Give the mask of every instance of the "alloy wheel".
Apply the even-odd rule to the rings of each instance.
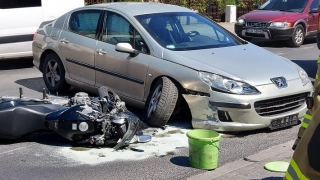
[[[297,29],[296,33],[295,34],[295,40],[297,44],[300,44],[303,40],[303,30],[301,29]]]
[[[157,88],[154,91],[149,104],[147,113],[149,114],[147,114],[148,116],[149,119],[156,110],[160,99],[160,97],[162,93],[162,85],[159,84]]]
[[[49,82],[52,87],[55,87],[60,81],[60,77],[61,75],[60,70],[58,64],[55,60],[51,59],[53,60],[49,60],[46,67],[46,72],[45,70],[47,82]]]

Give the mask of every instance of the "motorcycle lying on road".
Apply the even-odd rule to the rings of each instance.
[[[141,130],[149,128],[146,124],[139,120],[139,118],[127,109],[124,102],[120,100],[119,96],[113,91],[107,87],[103,86],[98,89],[99,97],[90,97],[86,92],[79,92],[69,99],[48,99],[44,88],[43,99],[29,98],[23,96],[22,88],[20,88],[20,97],[3,96],[0,100],[0,139],[17,139],[34,132],[46,130],[54,131],[63,137],[77,144],[88,144],[100,146],[111,146],[116,145],[112,148],[117,149],[129,146],[133,138],[136,137],[138,142],[147,142],[151,140],[151,136],[141,135]]]

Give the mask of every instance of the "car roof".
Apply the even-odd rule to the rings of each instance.
[[[145,14],[159,13],[166,12],[195,12],[185,7],[184,7],[168,4],[159,3],[151,2],[121,2],[117,3],[107,3],[97,4],[86,6],[87,8],[92,7],[107,8],[119,10],[123,12],[130,12],[133,16]]]

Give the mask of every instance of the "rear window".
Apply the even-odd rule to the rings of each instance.
[[[72,14],[69,21],[69,29],[73,32],[78,34],[81,35],[92,38],[95,38],[98,23],[101,11],[102,10],[81,10],[83,11],[79,11],[72,13]]]
[[[0,9],[7,9],[20,8],[35,7],[39,7],[43,4],[41,4],[41,0],[0,0]]]

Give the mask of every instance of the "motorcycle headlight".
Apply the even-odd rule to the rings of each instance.
[[[272,22],[270,25],[270,27],[279,28],[286,28],[291,27],[292,24],[287,22]]]
[[[305,70],[303,69],[298,65],[296,65],[299,75],[300,78],[302,82],[303,86],[309,83],[310,81],[309,77]]]
[[[241,25],[245,23],[245,20],[240,18],[240,19],[237,20],[237,24]]]
[[[214,89],[220,91],[229,93],[245,95],[243,94],[256,94],[260,93],[257,89],[250,85],[246,83],[237,81],[218,75],[205,72],[199,72],[198,75],[201,80],[205,83],[210,86]]]

